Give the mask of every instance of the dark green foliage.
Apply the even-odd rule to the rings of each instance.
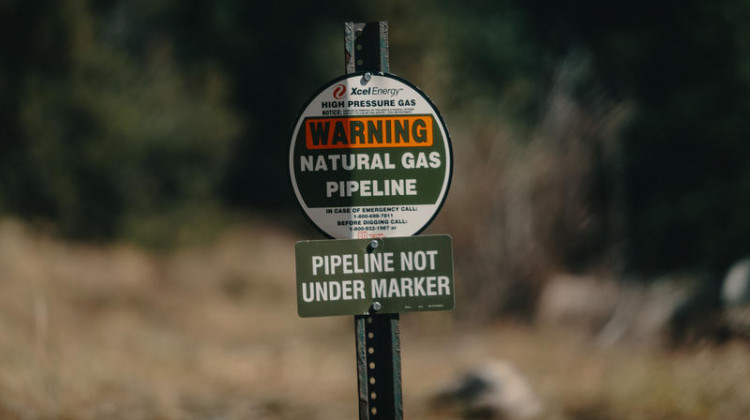
[[[215,189],[221,180],[230,145],[239,132],[239,120],[225,102],[221,75],[211,69],[187,69],[174,62],[169,41],[153,42],[131,52],[118,48],[106,33],[112,30],[106,19],[96,19],[84,1],[63,1],[43,5],[18,2],[1,11],[13,35],[3,40],[13,46],[3,50],[5,67],[4,126],[8,133],[3,152],[0,205],[5,212],[16,213],[28,218],[49,220],[66,236],[95,239],[111,238],[126,233],[128,217],[136,214],[147,215],[194,203],[204,204],[216,199]]]
[[[742,0],[705,1],[605,2],[582,0],[564,3],[547,1],[524,3],[527,32],[535,38],[539,47],[562,56],[572,47],[579,46],[591,51],[597,76],[613,96],[633,101],[636,113],[623,135],[625,182],[627,187],[628,253],[632,268],[642,270],[662,270],[688,266],[723,270],[729,263],[750,251],[746,239],[750,233],[747,180],[750,176],[750,99],[750,75],[747,64],[750,57],[747,23],[750,18],[750,2]]]
[[[261,7],[241,0],[73,0],[4,1],[0,9],[0,212],[49,222],[67,236],[83,238],[144,237],[143,226],[169,226],[164,215],[198,218],[228,208],[294,211],[294,198],[287,179],[286,157],[289,137],[297,111],[315,87],[343,72],[343,21],[388,20],[391,24],[391,71],[404,76],[432,77],[433,93],[457,121],[462,112],[468,121],[504,118],[525,142],[543,118],[561,63],[572,55],[585,57],[586,66],[566,85],[567,93],[593,119],[612,103],[627,103],[634,112],[622,133],[621,179],[597,161],[599,175],[587,198],[600,214],[612,206],[616,181],[625,184],[623,211],[629,266],[634,270],[655,271],[684,267],[718,268],[750,251],[750,98],[750,4],[747,0],[602,2],[598,1],[390,1],[356,4],[349,2],[271,2]],[[566,230],[564,243],[580,244],[566,251],[572,263],[590,260],[608,237],[600,232],[579,237]],[[601,214],[603,230],[611,214]]]

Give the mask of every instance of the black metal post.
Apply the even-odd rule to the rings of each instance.
[[[395,420],[403,420],[403,410],[402,395],[399,314],[377,314],[373,308],[370,315],[355,315],[355,331],[357,358],[359,413],[359,420],[374,420],[378,419]],[[388,45],[388,22],[361,23],[347,22],[345,26],[345,50],[346,74],[362,71],[379,72],[389,72]]]

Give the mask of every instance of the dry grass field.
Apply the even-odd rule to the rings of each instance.
[[[356,418],[356,384],[352,317],[301,319],[296,316],[293,243],[299,238],[264,221],[251,221],[228,230],[212,243],[163,253],[150,252],[123,245],[98,246],[62,243],[13,221],[0,221],[0,419],[136,419],[284,419],[331,420]],[[402,346],[405,419],[454,419],[454,413],[430,411],[430,399],[437,387],[462,369],[487,358],[509,359],[524,374],[545,403],[544,419],[612,420],[617,419],[747,419],[750,415],[750,346],[741,342],[701,346],[674,351],[620,347],[603,350],[569,332],[505,324],[469,326],[456,321],[449,312],[402,315]]]

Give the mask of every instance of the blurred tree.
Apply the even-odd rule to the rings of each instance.
[[[156,28],[170,28],[180,59],[189,66],[201,66],[211,63],[220,67],[231,80],[230,105],[248,121],[241,139],[234,149],[224,179],[222,194],[228,204],[245,208],[249,207],[276,211],[294,208],[295,201],[288,179],[286,164],[289,138],[296,114],[317,85],[343,73],[343,22],[357,14],[358,6],[354,3],[339,0],[325,3],[300,1],[267,3],[260,7],[251,2],[232,0],[215,1],[194,0],[170,9],[154,20]],[[165,25],[161,22],[168,19],[172,23]]]
[[[128,51],[113,46],[111,34],[119,29],[94,16],[87,1],[67,0],[32,4],[20,1],[8,3],[1,9],[4,29],[8,32],[3,50],[3,125],[7,135],[4,145],[1,205],[4,211],[53,221],[63,235],[84,238],[109,238],[126,233],[129,220],[150,216],[190,204],[203,204],[216,199],[215,191],[220,181],[231,141],[235,138],[240,126],[237,118],[225,104],[222,75],[207,68],[190,75],[174,63],[169,39],[152,39],[140,49]]]
[[[603,81],[612,96],[634,101],[636,113],[623,136],[625,179],[627,194],[627,256],[631,270],[657,271],[691,267],[723,270],[730,261],[750,252],[746,239],[750,234],[748,198],[750,171],[750,120],[746,116],[750,113],[748,61],[750,57],[747,23],[750,19],[750,2],[745,0],[600,2],[585,0],[563,3],[539,0],[520,4],[526,19],[526,28],[540,47],[560,57],[572,48],[584,48],[592,54],[596,77]]]
[[[232,0],[149,1],[139,0],[66,0],[29,4],[19,1],[4,2],[0,9],[4,34],[0,78],[3,136],[0,188],[0,211],[51,221],[66,236],[89,238],[113,238],[160,214],[172,216],[182,208],[220,200],[222,204],[276,211],[293,207],[294,201],[284,164],[294,116],[315,86],[343,72],[343,22],[356,14],[359,6],[343,0],[321,4],[299,1],[265,4],[261,10],[251,3]]]

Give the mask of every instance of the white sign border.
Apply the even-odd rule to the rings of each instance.
[[[396,81],[411,89],[424,100],[431,109],[438,122],[439,128],[445,143],[445,148],[447,155],[444,160],[447,167],[445,173],[441,191],[435,204],[423,205],[409,205],[404,207],[417,207],[422,208],[434,206],[434,211],[427,216],[419,218],[414,224],[417,228],[397,230],[396,235],[375,233],[369,235],[368,238],[413,236],[422,232],[430,225],[442,208],[444,204],[451,186],[453,173],[453,154],[452,143],[444,119],[435,105],[418,87],[406,80],[389,73],[356,72],[340,76],[326,83],[313,94],[305,103],[298,114],[291,137],[289,149],[289,179],[297,200],[298,205],[305,215],[324,236],[333,239],[364,239],[355,233],[344,236],[338,236],[334,235],[336,228],[329,223],[324,223],[325,215],[323,208],[315,208],[307,207],[298,187],[294,173],[295,149],[298,134],[309,107],[322,93],[333,86],[349,79],[364,79],[368,73],[373,80],[379,77],[388,78]],[[347,208],[360,210],[367,207],[382,207],[378,206],[352,206]],[[342,208],[339,206],[333,206],[330,208]],[[317,218],[324,216],[321,220]]]

